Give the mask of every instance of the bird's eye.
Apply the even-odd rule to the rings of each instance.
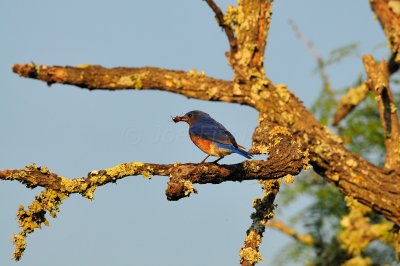
[[[188,114],[188,117],[191,118],[192,116],[192,114]]]

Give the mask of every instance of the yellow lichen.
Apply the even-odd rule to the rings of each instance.
[[[142,87],[141,75],[132,75],[128,76],[121,76],[117,82],[118,85],[121,86],[132,87],[136,89],[141,89]]]
[[[331,175],[330,174],[329,178],[334,181],[339,181],[340,176],[336,173],[335,173]]]
[[[309,155],[309,151],[307,150],[303,152],[303,160],[302,158],[303,166],[303,170],[307,171],[312,168],[312,167],[309,162],[310,162]]]
[[[278,134],[290,135],[290,134],[289,130],[285,127],[279,126],[274,126],[269,132],[269,133],[271,137],[275,137]]]
[[[233,24],[237,24],[236,23],[238,12],[237,8],[236,8],[231,5],[230,4],[227,8],[226,12],[224,16],[225,25],[226,24],[231,26],[231,27],[235,25]]]
[[[147,169],[142,172],[143,177],[148,178],[146,179],[150,179],[152,178],[153,170],[150,166],[148,166],[145,168]]]
[[[356,160],[355,162],[355,160],[350,158],[350,159],[347,160],[346,163],[349,167],[357,167],[358,164]]]
[[[192,182],[189,180],[185,180],[183,181],[184,191],[184,195],[187,196],[191,194],[191,193],[195,193],[196,191],[194,187],[193,186]]]
[[[328,136],[333,140],[339,143],[343,143],[343,139],[333,133],[328,127],[324,126],[323,129],[324,131],[327,135]]]
[[[295,121],[294,116],[294,114],[293,113],[284,111],[284,112],[281,113],[281,117],[285,120],[288,125],[293,125]]]
[[[84,191],[87,187],[87,183],[83,182],[79,182],[84,180],[82,179],[76,179],[72,180],[64,177],[61,177],[61,191],[64,192],[69,193],[73,193],[77,191]]]
[[[21,234],[14,234],[12,240],[13,244],[15,245],[15,249],[13,254],[13,258],[18,261],[22,256],[24,251],[25,251],[27,244],[26,240],[25,242],[26,236],[26,235],[19,233]]]
[[[285,183],[286,184],[290,184],[294,182],[295,178],[293,175],[289,174],[284,177]]]
[[[244,242],[244,246],[241,248],[240,253],[241,261],[246,261],[252,263],[250,264],[254,264],[262,260],[263,260],[262,255],[259,251],[249,246],[254,246],[259,247],[261,243],[261,235],[251,230],[250,230]]]
[[[287,86],[283,84],[276,84],[275,86],[279,95],[282,100],[283,98],[284,103],[287,104],[289,102],[291,95],[288,90]]]
[[[183,87],[183,85],[180,79],[173,79],[172,82],[174,86],[178,89],[184,88]]]
[[[70,186],[70,190],[71,188],[80,193],[85,197],[93,201],[94,195],[94,191],[100,186],[108,182],[117,180],[124,177],[140,173],[146,178],[150,178],[154,170],[149,166],[144,169],[137,169],[145,165],[141,162],[132,162],[130,163],[124,163],[111,168],[108,168],[103,171],[92,171],[89,173],[90,181],[89,183],[85,182],[79,182],[84,180],[77,179],[72,181],[67,179],[61,181],[64,186]]]
[[[132,163],[127,163],[121,164],[111,168],[105,169],[105,170],[107,174],[108,175],[117,179],[126,176],[133,175],[138,172],[138,168],[144,165],[142,162],[130,162]]]
[[[219,90],[218,87],[213,87],[206,91],[207,94],[209,99],[211,99],[217,94]]]
[[[262,255],[261,253],[254,249],[250,247],[247,247],[240,250],[240,258],[241,256],[242,260],[247,261],[252,264],[254,264],[262,260],[263,260]]]
[[[372,265],[372,260],[368,257],[362,258],[364,257],[358,256],[356,257],[354,257],[344,262],[341,266],[368,266]]]
[[[15,244],[14,259],[19,260],[23,254],[23,253],[26,248],[26,243],[25,239],[28,234],[32,233],[36,229],[41,227],[42,223],[48,227],[49,223],[45,215],[48,213],[55,218],[63,199],[64,201],[69,195],[69,194],[56,191],[49,189],[45,189],[47,190],[42,191],[28,207],[26,210],[22,205],[18,208],[17,216],[19,223],[19,227],[23,230],[18,234],[13,235],[13,243]]]
[[[189,76],[194,77],[203,77],[205,76],[205,72],[203,71],[199,72],[194,68],[189,71],[188,72]]]
[[[82,195],[83,196],[90,200],[93,200],[94,198],[94,192],[97,188],[99,186],[95,185],[92,185],[90,186],[81,193]]]

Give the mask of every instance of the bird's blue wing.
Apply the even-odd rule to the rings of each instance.
[[[206,119],[208,120],[198,122],[190,127],[189,132],[192,135],[198,136],[204,139],[215,142],[223,144],[231,145],[238,148],[235,138],[233,136],[223,125],[212,119]]]

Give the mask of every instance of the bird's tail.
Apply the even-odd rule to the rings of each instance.
[[[252,154],[251,154],[243,149],[242,150],[240,146],[239,148],[235,148],[234,151],[234,152],[239,154],[249,159],[253,158],[252,157]]]
[[[252,157],[252,154],[243,149],[245,148],[241,146],[235,147],[232,145],[225,144],[219,143],[218,146],[220,148],[226,149],[232,151],[234,153],[240,154],[241,155],[249,159],[253,158]]]

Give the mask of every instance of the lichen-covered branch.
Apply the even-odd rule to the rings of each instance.
[[[240,251],[240,262],[242,266],[251,266],[262,260],[262,256],[259,250],[262,240],[263,234],[265,230],[265,226],[274,216],[275,203],[274,205],[275,198],[279,191],[280,185],[280,180],[268,180],[259,182],[263,185],[264,194],[262,198],[258,198],[254,200],[253,205],[256,211],[252,213],[251,217],[253,221],[251,226],[247,231],[247,235],[244,241],[244,245],[242,247]]]
[[[261,180],[277,179],[289,175],[297,175],[301,170],[305,163],[304,156],[299,146],[291,137],[287,130],[277,127],[268,133],[270,140],[275,139],[275,141],[271,141],[265,151],[269,154],[268,160],[253,160],[231,165],[220,165],[212,163],[192,164],[194,163],[155,164],[136,162],[125,163],[109,168],[102,170],[95,170],[88,173],[87,177],[71,179],[52,173],[47,167],[40,167],[33,165],[28,166],[23,169],[0,170],[0,180],[15,180],[25,184],[28,188],[33,188],[38,186],[69,194],[78,193],[92,200],[94,190],[98,187],[128,176],[141,175],[148,177],[155,175],[160,176],[169,176],[170,178],[166,192],[168,199],[173,200],[177,200],[184,196],[189,195],[185,189],[188,182],[193,183],[204,184],[209,183],[216,184],[228,181]],[[181,182],[186,182],[183,186]]]
[[[91,90],[126,90],[130,89],[139,90],[162,90],[180,94],[190,98],[195,98],[203,100],[216,101],[233,102],[243,104],[249,104],[248,94],[245,89],[240,90],[235,89],[232,82],[222,80],[209,77],[202,72],[198,72],[194,69],[189,72],[163,69],[154,67],[132,68],[123,67],[107,68],[96,65],[79,65],[75,67],[69,66],[56,66],[36,65],[32,63],[30,64],[15,64],[12,71],[16,73],[21,77],[37,79],[45,82],[49,85],[56,83],[72,85]]]
[[[288,91],[286,87],[268,83],[266,89],[260,91],[256,107],[260,112],[259,119],[260,123],[253,135],[253,153],[262,152],[271,140],[266,137],[265,133],[271,131],[271,125],[278,125],[283,126],[288,130],[295,141],[301,145],[304,153],[308,153],[308,158],[315,171],[327,180],[336,186],[345,194],[353,197],[363,204],[372,208],[397,224],[400,224],[400,174],[396,171],[388,171],[373,164],[350,152],[342,145],[342,141],[327,128],[321,125],[294,95]]]
[[[266,226],[278,230],[283,233],[306,245],[312,245],[314,244],[314,240],[312,236],[308,234],[301,234],[297,232],[292,228],[280,221],[276,221],[274,220],[267,223]]]
[[[150,177],[154,175],[161,176],[170,176],[170,181],[166,191],[168,199],[172,200],[176,200],[189,195],[185,189],[187,187],[180,187],[178,183],[187,181],[191,183],[205,184],[209,183],[216,184],[228,181],[261,180],[277,179],[289,175],[297,175],[301,170],[303,166],[303,160],[301,152],[296,145],[291,146],[287,146],[288,142],[282,142],[276,144],[275,149],[291,155],[292,162],[284,161],[280,160],[282,154],[270,154],[269,160],[253,160],[231,165],[220,165],[211,163],[195,164],[191,163],[183,164],[178,163],[172,164],[153,164],[137,162],[124,163],[108,169],[91,171],[86,177],[71,179],[53,173],[45,167],[41,167],[34,165],[27,166],[23,169],[4,170],[0,170],[0,179],[5,180],[15,180],[20,182],[31,188],[39,186],[56,191],[69,194],[78,193],[90,199],[93,199],[93,194],[96,188],[129,176],[142,175],[146,177]]]
[[[359,86],[354,88],[350,88],[347,92],[347,94],[340,99],[338,106],[334,115],[333,122],[333,126],[337,126],[341,120],[345,118],[352,110],[362,102],[363,102],[368,95],[369,93],[369,89],[366,85],[365,83],[364,83]]]
[[[333,126],[337,126],[341,120],[342,120],[357,106],[366,99],[370,91],[369,87],[367,85],[367,81],[365,81],[359,86],[354,88],[350,88],[345,96],[343,96],[340,100],[333,119]],[[400,65],[395,60],[396,55],[392,54],[390,58],[387,66],[389,75],[391,75],[398,71]]]
[[[20,260],[25,250],[27,245],[26,241],[26,237],[30,234],[34,232],[37,228],[41,229],[43,225],[48,226],[49,224],[45,214],[49,214],[51,217],[56,218],[59,211],[59,207],[64,199],[69,198],[69,193],[64,193],[59,191],[55,191],[51,189],[46,189],[37,196],[35,198],[31,205],[29,205],[27,210],[21,205],[17,213],[17,217],[19,222],[19,227],[21,228],[21,232],[13,235],[13,241],[15,248],[13,256],[16,261]]]
[[[236,8],[229,5],[227,13],[224,18],[225,24],[234,29],[236,39],[237,49],[236,51],[228,53],[228,61],[235,73],[235,80],[241,82],[245,82],[250,79],[252,75],[258,76],[264,73],[264,57],[270,21],[272,5],[272,1],[246,0],[238,0],[238,4]]]
[[[367,84],[370,90],[374,91],[376,95],[376,100],[378,104],[378,108],[382,125],[384,130],[385,136],[386,155],[385,162],[385,168],[390,169],[399,169],[400,165],[400,132],[399,119],[397,114],[397,110],[392,92],[391,91],[389,83],[389,74],[387,65],[385,61],[379,63],[375,62],[372,56],[368,55],[363,57],[364,66],[368,76]]]

